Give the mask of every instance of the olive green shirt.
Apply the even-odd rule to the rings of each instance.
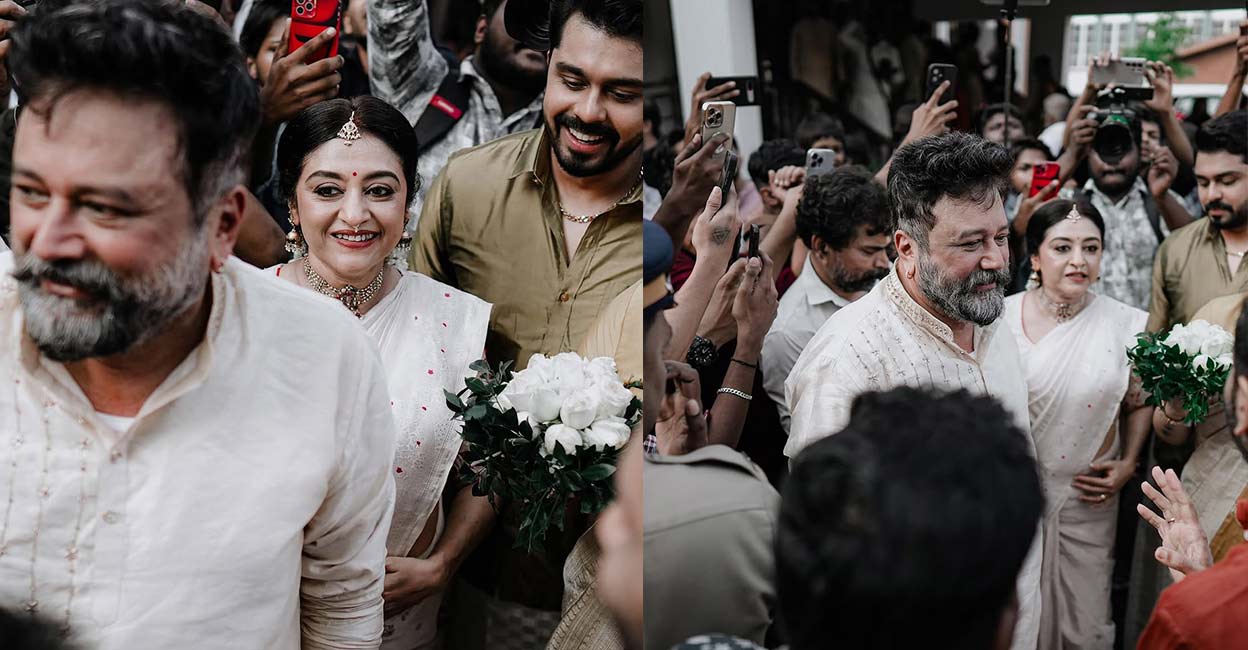
[[[521,370],[535,352],[549,355],[577,349],[598,316],[617,295],[642,278],[642,210],[640,184],[614,208],[593,220],[572,259],[568,259],[556,190],[551,173],[551,150],[542,128],[512,135],[454,154],[427,192],[409,261],[411,268],[495,304],[485,349],[491,362],[514,360]]]
[[[1216,298],[1248,290],[1248,263],[1241,261],[1234,274],[1228,265],[1226,246],[1219,232],[1211,226],[1208,218],[1202,218],[1171,233],[1161,244],[1154,259],[1152,290],[1147,331],[1156,332],[1168,329],[1175,324],[1187,324],[1200,308]]]

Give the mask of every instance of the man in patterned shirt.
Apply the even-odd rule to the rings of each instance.
[[[440,94],[439,88],[450,72],[447,60],[436,50],[430,34],[430,18],[427,0],[373,0],[369,3],[368,26],[369,73],[373,94],[401,110],[413,124],[418,124],[426,111],[440,111],[456,121],[439,139],[423,143],[417,167],[421,183],[412,210],[414,217],[408,227],[414,231],[423,205],[426,189],[454,152],[535,127],[542,113],[543,91],[546,81],[546,62],[543,54],[518,43],[504,29],[505,0],[481,0],[482,15],[478,20],[475,52],[461,63],[456,81],[469,87],[467,106],[456,106]]]

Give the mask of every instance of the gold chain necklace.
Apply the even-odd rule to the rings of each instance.
[[[1063,323],[1072,319],[1080,313],[1087,304],[1088,295],[1086,292],[1077,303],[1059,303],[1050,299],[1041,287],[1038,292],[1041,303],[1046,310],[1054,316],[1058,323]]]
[[[580,224],[584,224],[589,223],[603,214],[612,210],[619,206],[622,202],[638,188],[642,182],[643,176],[639,174],[638,180],[628,191],[609,207],[595,214],[589,215],[574,215],[568,212],[564,207],[561,200],[556,199],[557,205],[563,217],[568,221]]]
[[[358,288],[348,285],[341,288],[335,287],[320,276],[312,267],[309,260],[305,257],[304,264],[305,276],[311,288],[322,294],[338,300],[345,306],[358,318],[363,318],[359,308],[368,302],[375,296],[382,286],[386,268],[384,264],[376,277],[366,286],[362,288]]]

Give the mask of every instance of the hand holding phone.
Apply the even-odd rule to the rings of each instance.
[[[1060,170],[1060,165],[1053,162],[1037,163],[1032,170],[1032,178],[1029,190],[1028,197],[1033,197],[1040,193],[1052,182],[1057,180]]]
[[[955,65],[933,63],[928,66],[925,96],[930,98],[944,81],[948,81],[949,85],[937,101],[937,105],[948,103],[956,98],[956,84],[958,71]]]
[[[703,103],[703,119],[701,127],[702,142],[707,143],[717,134],[724,133],[730,137],[734,134],[736,105],[729,101],[714,101]],[[730,151],[729,144],[725,143],[722,151],[716,151],[712,156],[716,159],[723,159],[726,151]]]
[[[305,62],[310,63],[324,59],[337,56],[339,43],[338,34],[341,30],[342,0],[292,0],[291,11],[291,22],[289,36],[289,51],[293,52],[330,28],[335,30],[330,43],[321,45],[306,56]]]

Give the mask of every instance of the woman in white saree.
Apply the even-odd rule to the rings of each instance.
[[[1147,313],[1088,291],[1099,275],[1105,223],[1089,203],[1056,199],[1037,210],[1028,225],[1027,238],[1036,287],[1006,299],[1005,318],[1018,343],[1028,384],[1031,427],[1046,498],[1041,586],[1042,602],[1040,649],[1110,649],[1114,643],[1114,628],[1110,615],[1110,588],[1119,491],[1131,478],[1151,420],[1152,409],[1146,406],[1125,354],[1145,325]]]
[[[429,568],[411,560],[428,558],[439,546],[447,517],[439,501],[461,443],[442,390],[457,392],[470,372],[468,365],[482,356],[491,306],[480,299],[416,273],[398,270],[389,261],[397,246],[402,250],[409,209],[416,190],[416,135],[401,113],[376,98],[325,101],[308,108],[287,125],[278,149],[279,183],[288,201],[293,229],[289,244],[297,259],[273,270],[280,278],[326,295],[354,313],[377,344],[386,370],[397,434],[395,464],[396,503],[387,544],[386,617],[382,648],[397,650],[438,648],[436,621],[442,595],[435,593],[422,598],[401,587],[421,582]]]

